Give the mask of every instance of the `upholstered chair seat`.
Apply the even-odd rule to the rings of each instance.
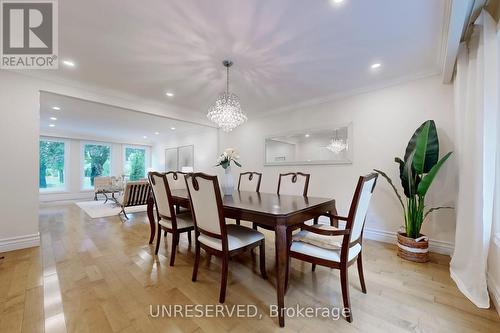
[[[378,174],[372,174],[360,177],[352,200],[349,215],[345,217],[325,213],[331,219],[346,221],[345,229],[341,229],[316,223],[311,226],[302,223],[303,230],[292,236],[289,251],[290,258],[294,258],[312,263],[313,271],[316,264],[340,270],[341,285],[344,308],[350,310],[344,313],[347,321],[352,322],[352,313],[350,307],[348,275],[348,267],[357,262],[358,271],[362,292],[366,294],[366,287],[363,274],[362,261],[362,236],[368,209],[376,183]],[[285,289],[288,285],[288,277],[290,264],[288,263],[286,268]]]
[[[201,173],[194,173],[185,176],[189,196],[192,214],[195,224],[196,237],[195,242],[195,261],[193,269],[192,281],[196,282],[200,258],[200,249],[203,248],[208,254],[217,256],[222,259],[221,284],[219,299],[219,303],[224,303],[225,299],[228,274],[229,259],[233,256],[238,254],[244,251],[259,247],[259,257],[260,269],[262,277],[266,279],[267,277],[265,266],[265,238],[263,234],[255,230],[243,226],[232,224],[227,224],[224,214],[224,208],[217,176],[212,176]]]
[[[264,239],[264,235],[261,233],[252,229],[234,224],[228,224],[226,228],[227,232],[228,246],[228,250],[230,251],[245,247],[260,241]],[[222,251],[222,240],[202,234],[197,238],[201,243],[212,248]]]
[[[176,218],[177,222],[177,228],[179,229],[194,228],[194,224],[191,216],[190,213],[185,213],[181,214],[178,214]],[[159,222],[160,225],[166,228],[171,229],[173,228],[171,220],[163,219],[162,218]]]
[[[160,243],[161,241],[162,231],[172,234],[170,266],[174,265],[177,247],[179,244],[179,238],[181,233],[187,233],[189,244],[191,244],[191,233],[194,229],[194,223],[190,213],[181,214],[177,213],[173,203],[170,185],[167,174],[155,172],[149,172],[148,177],[151,186],[157,214],[158,224],[158,231],[157,242],[155,251],[155,255],[158,255]],[[184,175],[179,175],[180,179]]]

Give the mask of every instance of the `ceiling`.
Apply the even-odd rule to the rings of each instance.
[[[77,64],[74,68],[62,66],[56,71],[44,71],[39,75],[93,84],[198,112],[202,116],[224,87],[225,73],[220,61],[227,57],[235,62],[231,74],[231,90],[240,97],[243,109],[250,116],[264,113],[311,101],[324,99],[398,80],[439,73],[441,69],[443,34],[448,18],[448,0],[345,0],[338,4],[331,0],[254,0],[238,1],[230,0],[134,1],[112,0],[59,0],[59,59],[71,59]],[[370,69],[372,63],[380,63],[381,67],[375,70]],[[164,96],[167,91],[175,93],[173,97]]]
[[[60,137],[79,138],[100,141],[150,145],[155,143],[166,142],[177,134],[200,130],[208,127],[196,124],[148,114],[98,103],[46,92],[42,92],[40,96],[40,126],[41,134]],[[53,110],[54,106],[61,110]],[[49,127],[51,123],[55,127]],[[57,120],[49,119],[53,117]]]

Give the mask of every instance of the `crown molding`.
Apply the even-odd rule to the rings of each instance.
[[[406,76],[399,77],[394,79],[390,79],[370,85],[350,90],[343,91],[317,98],[312,99],[299,103],[278,108],[272,109],[266,112],[260,113],[251,118],[257,119],[292,111],[296,111],[302,109],[329,103],[368,93],[411,82],[435,76],[441,75],[441,69],[433,69],[428,71],[418,73]]]

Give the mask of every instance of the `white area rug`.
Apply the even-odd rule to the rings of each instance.
[[[111,201],[108,201],[105,205],[103,201],[86,201],[84,202],[77,202],[76,205],[80,207],[87,214],[92,218],[97,218],[113,216],[117,216],[121,212],[121,208]],[[148,206],[144,205],[140,206],[129,207],[125,208],[126,213],[146,212]]]

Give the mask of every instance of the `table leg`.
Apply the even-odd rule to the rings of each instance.
[[[284,303],[285,283],[286,265],[288,260],[287,235],[287,225],[277,225],[275,231],[275,240],[276,256],[277,264],[276,262],[277,292],[277,300],[278,310],[279,326],[284,327],[285,322],[283,314]]]
[[[154,216],[154,201],[152,196],[151,195],[148,197],[147,204],[147,215],[149,220],[150,226],[150,235],[149,244],[152,244],[155,236],[156,228],[156,224]]]

